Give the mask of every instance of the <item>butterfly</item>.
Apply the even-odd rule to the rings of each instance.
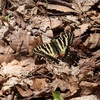
[[[35,48],[33,48],[33,53],[38,54],[36,55],[44,56],[50,59],[51,59],[57,63],[59,63],[58,57],[59,58],[60,57],[65,58],[67,55],[69,50],[69,46],[70,46],[73,40],[74,34],[70,32],[68,33],[67,33],[61,36],[59,36],[59,38],[51,40],[51,42],[47,44],[43,44],[39,46],[38,46]]]

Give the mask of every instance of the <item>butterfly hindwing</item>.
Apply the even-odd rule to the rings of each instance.
[[[73,41],[74,35],[74,34],[70,32],[71,33],[66,34],[68,35],[68,46],[70,46]]]
[[[66,56],[67,56],[69,51],[69,47],[72,43],[73,42],[74,34],[70,32],[70,33],[65,34],[64,37],[66,50],[64,52],[64,58],[66,58]]]
[[[58,53],[60,56],[64,56],[67,55],[68,49],[69,51],[68,46],[72,43],[73,39],[73,33],[69,33],[67,34],[66,34],[62,36],[61,36],[57,39],[55,39],[52,41],[55,46],[53,47],[57,48],[58,52]]]

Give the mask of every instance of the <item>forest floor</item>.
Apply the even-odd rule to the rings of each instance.
[[[98,0],[0,0],[0,100],[100,100],[100,1]],[[69,48],[68,54],[66,56],[64,62],[57,51],[57,47],[61,45],[59,41],[57,44],[58,46],[54,47],[50,46],[50,47],[43,48],[43,44],[49,45],[53,40],[52,44],[57,40],[61,39],[65,34],[72,33],[74,34],[73,43],[65,47],[68,49]],[[58,58],[55,58],[55,55],[52,56],[49,51],[46,57],[45,54],[47,49],[52,49],[56,48],[55,52],[53,51],[54,54],[57,54]],[[33,50],[35,48],[39,48],[37,52],[41,53],[40,51],[44,50],[44,55],[40,56],[34,53]],[[53,59],[49,59],[49,56],[59,61],[57,64]],[[67,38],[68,45],[72,38]]]

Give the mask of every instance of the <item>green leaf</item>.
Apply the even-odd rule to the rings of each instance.
[[[49,1],[45,0],[46,4],[46,9],[48,6],[48,2]]]
[[[8,20],[11,15],[12,17],[12,13],[8,14],[6,17],[5,15],[5,20],[9,21]]]
[[[56,91],[53,91],[52,93],[54,100],[64,100],[61,95],[60,92]]]

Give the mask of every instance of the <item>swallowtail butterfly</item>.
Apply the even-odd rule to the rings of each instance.
[[[65,58],[66,57],[69,50],[69,46],[70,46],[73,40],[74,34],[72,33],[67,33],[63,35],[56,39],[51,40],[51,42],[47,44],[44,44],[33,49],[33,52],[38,55],[47,57],[48,58],[54,60],[57,64],[59,62],[58,58],[61,56],[63,58]]]

